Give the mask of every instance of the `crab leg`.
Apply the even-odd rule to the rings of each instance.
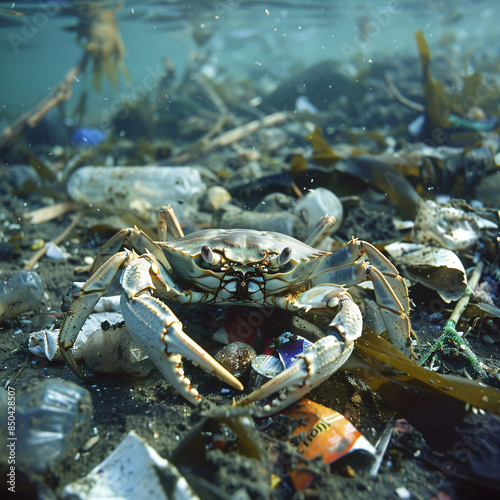
[[[150,253],[167,269],[171,269],[170,265],[166,259],[162,251],[150,237],[136,227],[121,230],[112,237],[109,241],[105,243],[96,257],[90,271],[92,275],[107,259],[111,258],[125,246],[128,246],[136,249],[138,253],[143,253],[146,251]]]
[[[107,260],[87,281],[83,286],[79,293],[74,296],[67,314],[59,334],[58,342],[61,353],[71,367],[80,377],[84,377],[83,373],[70,350],[74,343],[83,325],[96,304],[110,284],[121,266],[126,264],[130,261],[132,254],[129,250],[125,250],[116,254]]]
[[[360,310],[343,288],[329,285],[315,287],[303,293],[299,298],[300,302],[288,300],[284,308],[290,309],[303,310],[322,308],[329,310],[338,305],[340,310],[330,324],[330,329],[327,336],[321,339],[299,355],[293,365],[237,403],[241,407],[271,396],[278,392],[277,397],[267,404],[261,407],[255,406],[254,414],[262,416],[274,413],[293,403],[326,380],[343,365],[350,355],[354,346],[354,340],[360,336],[362,331],[362,318]]]
[[[138,346],[147,354],[163,375],[181,395],[194,404],[198,404],[202,400],[197,390],[192,387],[189,379],[183,375],[181,355],[185,357],[209,373],[216,376],[236,389],[243,390],[242,384],[187,335],[183,331],[182,325],[170,308],[161,301],[150,294],[154,287],[151,275],[154,271],[154,262],[146,256],[142,256],[127,267],[122,276],[122,284],[124,291],[121,301],[122,310],[129,332]]]
[[[313,231],[309,236],[305,242],[307,244],[313,247],[317,247],[332,231],[336,218],[327,214],[320,218]]]
[[[396,268],[373,246],[366,242],[353,239],[341,247],[323,261],[320,267],[311,278],[312,284],[323,283],[338,283],[349,287],[369,279],[373,282],[375,294],[381,315],[392,343],[400,350],[407,355],[411,354],[408,292],[404,280],[399,274]],[[360,259],[363,255],[367,255],[368,261]]]

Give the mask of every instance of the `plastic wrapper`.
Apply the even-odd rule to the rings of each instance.
[[[84,324],[71,350],[76,360],[83,360],[88,367],[97,372],[123,374],[142,377],[148,375],[153,367],[152,363],[142,351],[132,343],[130,335],[124,324],[122,314],[109,312],[91,314]],[[30,334],[29,350],[37,356],[49,359],[63,361],[58,345],[59,329],[53,330],[43,330]]]
[[[87,500],[99,498],[119,498],[123,500],[135,500],[145,498],[161,500],[173,499],[194,500],[199,498],[192,490],[186,480],[179,473],[176,467],[163,458],[139,436],[131,430],[114,451],[85,477],[66,486],[65,493],[68,497],[83,500]]]
[[[65,459],[73,456],[87,438],[90,428],[93,411],[91,398],[87,390],[73,383],[61,380],[49,379],[32,386],[16,395],[16,434],[17,438],[16,461],[20,468],[28,474],[32,473],[42,475],[61,464]]]
[[[475,244],[479,238],[480,234],[480,230],[478,222],[474,215],[453,207],[449,207],[441,206],[431,200],[424,201],[426,202],[421,202],[419,208],[412,233],[412,240],[417,243],[436,245],[454,251],[463,250],[469,248]]]
[[[177,217],[181,222],[186,222],[189,216],[189,208],[206,191],[206,186],[197,170],[191,167],[166,167],[160,166],[114,167],[110,168],[102,167],[85,166],[80,168],[73,173],[68,182],[68,194],[75,201],[110,210],[114,209],[120,211],[127,212],[131,211],[143,217],[153,219],[156,223],[157,212],[164,205],[170,204],[175,211]]]
[[[296,361],[296,357],[306,349],[314,344],[301,336],[294,335],[289,332],[286,332],[279,336],[275,343],[276,345],[276,350],[285,370],[288,368]]]
[[[38,310],[42,305],[42,301],[45,295],[45,288],[39,275],[34,271],[17,271],[7,278],[7,275],[0,272],[0,321],[14,318],[24,312]]]
[[[304,398],[299,402],[282,413],[294,418],[304,420],[294,431],[294,436],[304,431],[307,437],[297,446],[297,450],[305,459],[311,459],[320,456],[325,464],[330,464],[344,456],[356,452],[364,456],[367,466],[372,463],[376,454],[376,449],[344,416],[333,410]],[[289,470],[289,474],[296,489],[300,491],[309,485],[314,477],[310,472],[298,465],[294,470]]]
[[[443,300],[448,303],[459,299],[467,288],[467,278],[463,264],[457,255],[452,251],[442,248],[430,247],[422,245],[402,243],[394,243],[384,247],[391,257],[392,262],[399,268],[404,270],[405,275],[431,289],[436,290]]]

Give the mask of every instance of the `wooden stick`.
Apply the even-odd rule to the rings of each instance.
[[[384,76],[387,85],[389,89],[393,95],[399,102],[408,107],[422,113],[425,111],[424,105],[415,102],[409,99],[402,95],[393,82],[389,75],[386,73]]]
[[[6,127],[0,135],[0,150],[10,146],[17,136],[27,128],[32,128],[36,126],[49,111],[63,101],[68,100],[72,94],[72,85],[77,79],[78,74],[84,69],[87,61],[87,53],[85,53],[79,63],[67,73],[63,79],[52,91],[49,95],[32,108],[26,112],[12,124]]]
[[[65,214],[71,211],[73,211],[79,206],[78,203],[68,201],[53,205],[30,211],[23,214],[22,218],[26,221],[32,224],[38,224],[46,222]]]
[[[465,310],[472,296],[481,276],[484,264],[480,259],[476,266],[472,272],[469,280],[468,281],[468,286],[462,296],[457,303],[453,312],[449,319],[456,325],[460,319],[461,316]]]
[[[261,120],[255,120],[224,133],[212,140],[202,147],[202,151],[206,152],[217,147],[223,147],[240,140],[254,133],[262,127],[269,127],[281,123],[289,118],[289,113],[281,112],[276,112],[276,113],[266,116]]]
[[[80,219],[87,211],[82,211],[75,214],[71,223],[67,227],[59,236],[52,240],[52,243],[56,245],[65,239],[74,228]],[[24,267],[25,270],[30,270],[46,253],[48,248],[48,244],[40,249]]]

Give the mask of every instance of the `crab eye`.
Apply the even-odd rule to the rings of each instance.
[[[207,245],[204,245],[201,249],[201,256],[204,261],[210,265],[215,266],[217,266],[221,264],[222,260],[221,256],[213,252],[211,248]]]
[[[285,265],[290,262],[292,255],[292,249],[289,247],[285,247],[280,254],[271,258],[270,262],[270,266],[275,268],[277,267],[281,267]]]

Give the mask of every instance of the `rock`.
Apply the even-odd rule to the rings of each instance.
[[[233,342],[217,350],[213,355],[214,359],[217,361],[233,375],[237,378],[240,378],[247,373],[250,368],[253,358],[257,356],[255,349],[250,345],[243,342]]]
[[[224,205],[230,202],[232,198],[229,192],[224,188],[220,186],[211,186],[207,191],[205,195],[203,205],[203,209],[204,209],[210,212],[214,212]]]
[[[301,217],[306,224],[308,228],[313,229],[322,216],[327,214],[336,218],[331,234],[336,232],[342,223],[343,217],[343,209],[342,204],[334,193],[324,188],[317,188],[307,194],[296,202],[293,212]]]

